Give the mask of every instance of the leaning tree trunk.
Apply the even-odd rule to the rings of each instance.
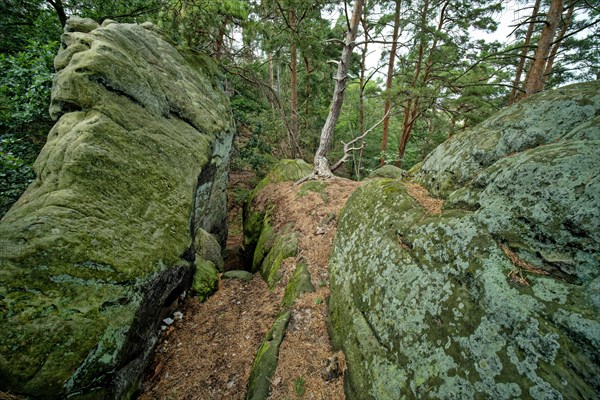
[[[314,169],[313,174],[315,177],[328,178],[333,177],[327,156],[333,137],[334,129],[340,113],[344,98],[344,93],[346,85],[348,68],[358,29],[358,26],[364,3],[364,0],[356,0],[354,4],[354,8],[352,16],[345,39],[342,54],[337,68],[336,81],[333,96],[329,113],[321,132],[319,145],[314,158]]]
[[[535,24],[540,5],[541,0],[536,0],[533,9],[528,27],[524,41],[523,47],[521,51],[519,63],[516,70],[515,75],[515,79],[513,83],[513,87],[510,94],[508,105],[510,105],[517,100],[518,92],[522,74],[529,49],[529,45]]]
[[[48,2],[55,10],[59,19],[61,26],[64,28],[66,24],[67,18],[62,1],[63,0],[47,0]]]
[[[361,55],[361,59],[359,89],[359,127],[361,136],[365,133],[365,113],[364,98],[366,83],[366,60],[367,56],[369,35],[367,21],[367,10],[366,3],[364,8],[362,22],[364,38],[364,43]],[[364,147],[364,139],[361,142],[361,147],[357,164],[355,164],[355,174],[358,180],[360,180],[360,174],[362,167],[362,163]]]
[[[575,7],[575,0],[571,2],[566,17],[564,18],[562,26],[553,45],[545,67],[543,81],[543,86],[546,83],[552,71],[553,64],[563,39],[569,27],[571,21],[573,17]]]
[[[388,92],[388,96],[386,98],[384,106],[384,116],[381,148],[382,152],[380,158],[380,164],[382,167],[385,163],[385,154],[387,147],[389,124],[390,117],[389,115],[389,111],[391,107],[391,99],[389,93],[392,87],[393,83],[394,66],[396,54],[399,28],[400,22],[400,0],[396,0],[395,5],[394,24],[393,29],[392,44],[389,57],[388,68],[386,82],[386,92]]]
[[[547,17],[546,23],[544,27],[534,55],[534,59],[531,66],[525,82],[525,93],[523,97],[526,98],[542,90],[544,85],[544,78],[545,68],[550,50],[553,41],[562,15],[564,0],[552,0]]]

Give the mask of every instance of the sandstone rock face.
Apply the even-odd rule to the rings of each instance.
[[[431,215],[402,180],[374,179],[355,192],[348,202],[339,223],[330,264],[331,281],[330,324],[335,344],[345,350],[348,366],[346,388],[350,399],[477,399],[481,398],[592,399],[600,397],[600,160],[600,81],[542,93],[503,111],[472,130],[448,140],[428,156],[414,178],[445,203],[441,214]]]
[[[57,70],[52,91],[51,115],[58,120],[34,166],[38,178],[0,222],[0,389],[33,397],[56,398],[121,398],[131,393],[155,342],[161,314],[190,284],[194,266],[194,236],[198,228],[215,236],[223,244],[226,237],[225,216],[225,192],[232,128],[228,102],[215,77],[216,69],[208,57],[175,48],[150,25],[119,24],[108,21],[102,27],[92,21],[71,18],[62,37],[62,48],[55,60]]]

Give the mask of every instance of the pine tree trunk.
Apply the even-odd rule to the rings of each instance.
[[[366,3],[365,5],[365,9],[363,14],[362,23],[364,35],[364,45],[361,54],[361,61],[359,89],[359,127],[361,137],[365,131],[365,120],[364,97],[366,82],[365,76],[366,70],[366,62],[368,47],[368,31],[367,20]],[[361,178],[362,161],[364,149],[364,138],[361,142],[361,147],[357,163],[355,165],[355,175],[359,181]]]
[[[310,82],[310,75],[312,71],[310,69],[309,59],[305,56],[303,58],[305,65],[306,76],[305,81],[305,118],[307,117],[306,116],[310,115],[310,101],[308,101],[310,98],[310,89],[311,91]]]
[[[574,11],[575,1],[572,1],[568,9],[568,11],[561,28],[553,45],[544,70],[543,84],[545,85],[552,71],[553,64],[557,54],[559,48],[569,26],[573,16]]]
[[[395,5],[394,24],[393,28],[392,45],[390,52],[386,82],[386,91],[388,95],[385,101],[384,110],[384,118],[383,125],[380,164],[382,167],[385,163],[385,154],[387,147],[389,124],[390,117],[389,115],[389,111],[391,107],[391,100],[388,92],[392,89],[393,82],[394,66],[397,47],[398,34],[400,21],[400,10],[401,2],[400,0],[396,0]]]
[[[294,38],[292,38],[290,50],[291,57],[290,62],[291,76],[290,87],[290,105],[291,111],[290,120],[290,124],[292,139],[292,143],[290,143],[291,151],[291,156],[294,160],[298,155],[297,147],[295,144],[297,136],[298,124],[298,104],[297,81],[297,46]],[[291,28],[295,29],[295,18],[293,12],[289,12],[289,20]],[[295,36],[294,31],[291,35]]]
[[[218,30],[216,39],[215,44],[215,61],[220,62],[222,58],[224,39],[227,23],[227,19],[225,16]]]
[[[269,52],[268,56],[269,68],[270,88],[274,90],[275,90],[274,76],[273,59],[272,53]]]
[[[418,96],[411,101],[407,101],[404,117],[403,130],[399,140],[398,157],[396,164],[400,169],[403,165],[404,157],[407,145],[410,138],[415,121],[422,114],[419,110],[420,100]],[[439,40],[438,32],[441,32],[446,21],[446,10],[450,3],[450,0],[446,0],[442,6],[436,31],[433,36],[434,38],[433,42],[429,49],[425,69],[421,81],[424,87],[426,86],[432,71],[433,61],[432,57],[436,53]],[[424,59],[424,46],[425,42],[422,38],[419,48],[419,54],[417,66],[413,80],[413,87],[418,81]],[[422,22],[424,27],[426,14],[429,8],[429,1],[425,1]]]
[[[536,0],[534,5],[529,24],[527,32],[525,38],[523,48],[521,51],[520,59],[516,71],[512,89],[509,97],[508,106],[515,102],[518,96],[518,90],[520,83],[521,77],[529,50],[529,46],[533,32],[535,24],[540,5],[541,0]]]
[[[530,69],[525,82],[525,93],[523,97],[526,98],[542,90],[544,85],[544,74],[546,65],[550,51],[551,46],[562,15],[564,0],[552,0],[544,28],[541,35]]]
[[[334,128],[340,114],[343,103],[349,64],[357,33],[359,21],[362,10],[364,4],[364,0],[355,0],[353,12],[349,28],[346,34],[342,54],[338,66],[335,80],[336,81],[329,113],[321,132],[319,145],[314,158],[314,173],[315,177],[328,178],[333,177],[327,156],[333,137]]]

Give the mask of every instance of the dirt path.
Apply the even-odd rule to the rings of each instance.
[[[335,354],[331,348],[326,322],[329,285],[327,266],[339,212],[348,197],[361,184],[343,179],[332,179],[321,193],[308,191],[299,196],[299,188],[289,183],[276,184],[267,188],[256,201],[275,205],[272,223],[276,228],[291,223],[300,234],[300,250],[297,257],[288,259],[284,264],[284,279],[270,292],[258,273],[252,281],[222,280],[218,291],[204,303],[189,298],[184,304],[182,320],[176,322],[164,333],[164,340],[159,346],[139,399],[245,399],[247,382],[256,352],[279,311],[284,288],[296,263],[302,258],[307,264],[316,292],[306,294],[292,306],[292,316],[280,349],[278,367],[272,381],[271,399],[343,399],[343,375],[334,373],[344,371],[343,354]],[[234,254],[242,239],[240,210],[234,201],[230,206],[230,239],[228,243],[229,254]],[[235,197],[237,188],[249,184],[248,176],[233,176],[230,198]],[[238,265],[239,259],[229,256],[229,270]]]

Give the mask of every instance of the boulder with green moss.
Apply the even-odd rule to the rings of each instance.
[[[345,351],[348,368],[345,385],[349,399],[474,399],[483,398],[506,399],[524,398],[543,399],[599,398],[600,394],[600,161],[600,81],[542,93],[507,109],[470,131],[457,135],[436,149],[415,172],[416,179],[445,202],[443,213],[432,216],[399,180],[374,179],[353,193],[341,215],[330,261],[331,290],[329,323],[335,345]]]
[[[192,281],[192,291],[200,301],[204,301],[218,289],[218,274],[216,266],[212,262],[201,259],[196,259],[196,266]]]
[[[150,24],[119,24],[107,21],[102,27],[90,20],[70,19],[61,40],[63,46],[55,60],[57,72],[53,84],[50,114],[58,120],[34,166],[37,178],[0,222],[0,389],[34,398],[120,398],[133,391],[156,340],[161,314],[192,282],[195,231],[199,229],[214,235],[222,245],[226,236],[225,199],[226,171],[232,137],[229,104],[215,76],[216,68],[207,57],[185,50],[178,50]]]
[[[270,184],[289,181],[294,182],[306,177],[312,173],[312,166],[302,160],[281,160],[259,183],[253,190],[244,204],[243,213],[243,221],[244,247],[246,256],[253,272],[258,271],[261,262],[266,255],[265,250],[272,247],[275,236],[271,228],[268,210],[269,206],[262,205],[258,208],[256,201],[257,195]],[[258,252],[254,252],[259,246]]]
[[[284,337],[286,329],[291,317],[291,312],[287,311],[278,317],[275,321],[272,327],[268,332],[256,355],[248,382],[246,400],[263,400],[269,397],[271,385],[271,379],[277,368],[278,360],[279,348]]]

